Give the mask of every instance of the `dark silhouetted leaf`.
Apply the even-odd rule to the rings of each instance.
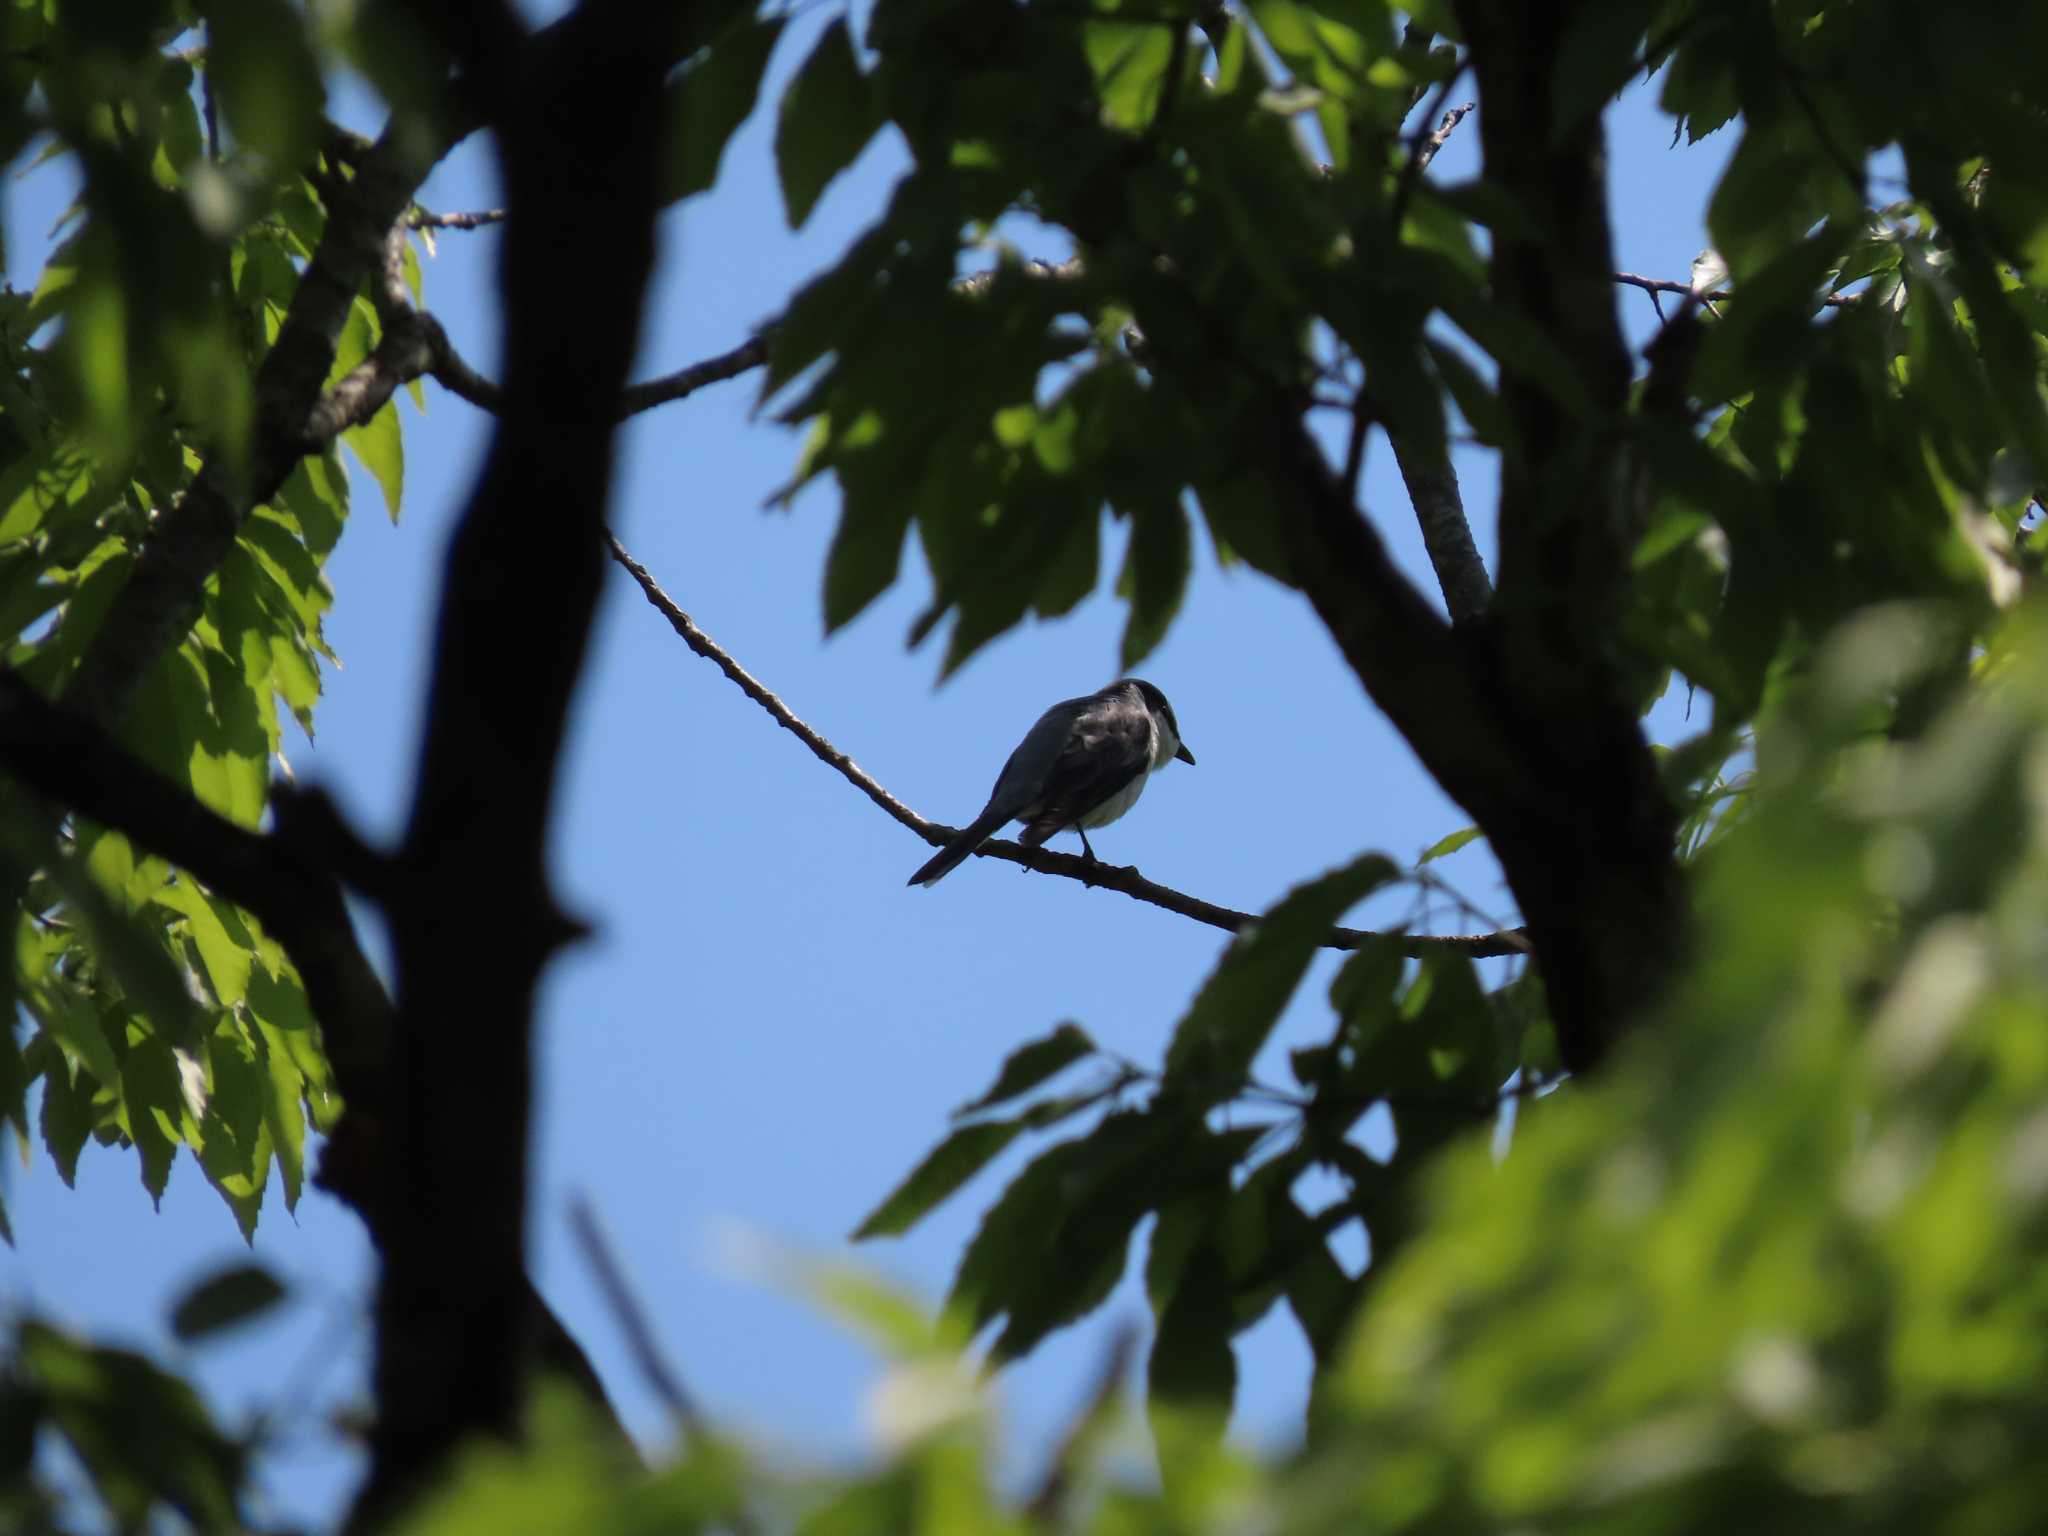
[[[1371,892],[1399,876],[1398,867],[1381,855],[1369,855],[1293,890],[1260,921],[1234,940],[1177,1028],[1166,1057],[1166,1086],[1195,1091],[1210,1102],[1234,1093],[1300,981],[1314,953],[1340,916]]]
[[[670,89],[665,104],[670,149],[661,191],[662,202],[672,202],[705,190],[714,183],[728,139],[753,110],[766,64],[786,20],[783,15],[747,21],[729,30],[683,72]]]
[[[829,24],[786,91],[781,103],[774,148],[790,228],[801,228],[827,184],[857,158],[881,122],[872,85],[862,73],[853,52],[848,24],[842,16]]]
[[[955,1111],[956,1118],[968,1115],[1014,1098],[1032,1090],[1071,1064],[1093,1053],[1096,1048],[1092,1038],[1077,1025],[1067,1022],[1060,1025],[1050,1034],[1021,1046],[1006,1058],[995,1082],[985,1094]]]
[[[1020,1120],[968,1124],[952,1131],[854,1231],[854,1239],[897,1235],[905,1231],[977,1173],[1026,1128]]]
[[[239,1265],[221,1271],[192,1286],[175,1302],[170,1315],[171,1332],[182,1341],[191,1342],[260,1318],[285,1298],[285,1287],[267,1270],[257,1265]]]

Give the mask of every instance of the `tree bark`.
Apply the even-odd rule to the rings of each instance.
[[[378,1303],[377,1430],[356,1523],[374,1523],[403,1505],[466,1436],[518,1433],[527,1363],[524,1251],[534,992],[547,958],[575,933],[550,894],[545,857],[559,754],[598,596],[618,401],[635,350],[655,243],[661,88],[673,47],[677,7],[588,3],[548,33],[519,44],[511,13],[489,4],[436,13],[496,129],[509,209],[500,278],[507,361],[499,427],[448,554],[415,802],[388,899],[398,970],[398,1021],[386,1179],[388,1238]]]

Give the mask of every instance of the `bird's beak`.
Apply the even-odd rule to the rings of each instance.
[[[1176,759],[1185,762],[1191,766],[1196,764],[1196,758],[1183,743],[1178,748],[1175,754]]]

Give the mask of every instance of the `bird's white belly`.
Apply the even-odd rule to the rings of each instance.
[[[1114,822],[1125,814],[1137,802],[1150,775],[1142,770],[1130,783],[1079,819],[1079,825],[1085,829],[1096,829]]]

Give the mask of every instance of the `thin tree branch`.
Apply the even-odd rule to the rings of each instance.
[[[1448,111],[1444,110],[1447,99],[1468,65],[1462,61],[1439,89],[1430,109],[1424,116],[1410,140],[1408,159],[1402,168],[1388,216],[1388,227],[1398,239],[1408,204],[1423,172],[1465,116],[1475,109],[1476,103],[1469,102]],[[1423,132],[1425,125],[1441,112],[1441,117],[1435,129]]]
[[[702,1432],[702,1416],[694,1400],[657,1341],[651,1321],[635,1295],[587,1197],[579,1194],[569,1201],[568,1216],[570,1227],[599,1287],[611,1309],[643,1378],[667,1409],[676,1426],[693,1434]]]
[[[704,360],[657,379],[630,386],[620,394],[619,415],[623,418],[684,398],[707,385],[728,380],[767,363],[773,332],[763,330],[730,351]]]
[[[1465,627],[1483,618],[1492,601],[1492,585],[1472,537],[1457,476],[1447,454],[1436,464],[1422,463],[1405,437],[1389,434],[1397,464],[1407,488],[1427,552],[1454,625]]]
[[[613,558],[639,585],[647,599],[692,651],[717,666],[742,692],[894,820],[934,846],[943,845],[958,829],[926,819],[892,794],[819,732],[812,728],[695,624],[611,534],[606,537]],[[1088,886],[1114,891],[1233,934],[1260,920],[1257,915],[1224,907],[1145,879],[1135,867],[1114,865],[1005,840],[990,840],[976,852],[1040,873],[1074,879]],[[1529,946],[1519,930],[1473,935],[1433,936],[1333,928],[1323,946],[1348,951],[1388,939],[1398,941],[1404,954],[1455,953],[1481,958],[1527,953]]]
[[[1418,175],[1427,168],[1465,117],[1476,109],[1477,102],[1469,101],[1444,113],[1436,128],[1420,141],[1415,154],[1415,170]]]
[[[503,222],[506,217],[506,210],[500,208],[444,213],[436,213],[416,204],[405,216],[403,222],[406,228],[418,230],[449,229],[469,231]]]
[[[1413,444],[1388,423],[1384,424],[1453,624],[1467,627],[1484,615],[1492,599],[1492,585],[1472,538],[1457,477],[1446,448],[1431,461],[1424,461]],[[1476,104],[1472,101],[1443,112],[1434,130],[1422,131],[1455,86],[1465,66],[1461,63],[1440,88],[1430,113],[1426,113],[1411,140],[1409,157],[1401,172],[1389,224],[1396,240],[1410,199],[1423,172]],[[1342,477],[1347,496],[1356,503],[1366,431],[1372,420],[1361,393],[1361,407],[1355,411]]]
[[[1727,302],[1736,296],[1735,291],[1723,288],[1706,291],[1697,290],[1689,283],[1673,280],[1653,278],[1634,273],[1617,271],[1611,274],[1612,282],[1641,289],[1654,295],[1668,293],[1697,299],[1702,302]],[[1862,291],[1828,294],[1819,301],[1825,307],[1847,307],[1860,302]]]

